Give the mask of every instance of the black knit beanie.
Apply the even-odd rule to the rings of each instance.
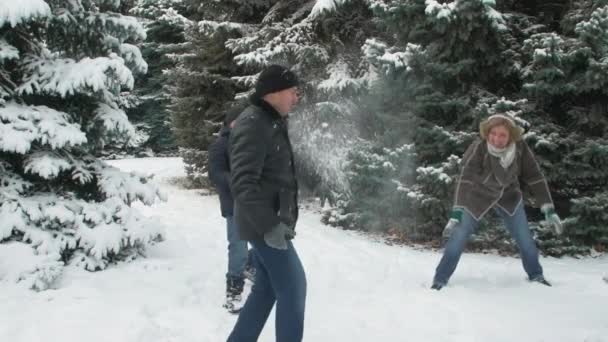
[[[271,65],[262,71],[257,80],[255,87],[254,97],[261,98],[265,95],[286,89],[297,86],[299,83],[297,76],[291,70],[279,65]]]

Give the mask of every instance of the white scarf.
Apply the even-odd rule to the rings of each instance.
[[[488,142],[487,145],[489,153],[495,157],[499,158],[501,166],[507,170],[512,163],[514,159],[516,150],[516,144],[514,143],[509,144],[506,148],[497,148],[492,145]]]

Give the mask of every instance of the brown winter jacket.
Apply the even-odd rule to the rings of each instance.
[[[516,143],[516,157],[508,169],[504,169],[500,164],[499,159],[488,152],[487,143],[485,139],[478,139],[470,145],[463,157],[463,164],[456,190],[454,208],[463,208],[477,220],[481,219],[493,206],[499,206],[512,216],[523,198],[521,185],[526,186],[539,207],[545,204],[553,205],[548,185],[530,148],[523,140]]]

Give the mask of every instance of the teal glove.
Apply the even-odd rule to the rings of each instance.
[[[449,220],[444,229],[442,235],[445,238],[449,238],[455,226],[462,221],[463,212],[463,208],[454,208],[451,212]]]
[[[560,218],[555,211],[553,205],[549,204],[545,204],[541,207],[541,211],[545,214],[545,220],[553,226],[555,234],[560,235],[563,233],[563,226]]]
[[[281,221],[279,224],[274,227],[268,232],[264,234],[264,240],[268,246],[277,249],[281,250],[285,250],[288,248],[287,243],[287,239],[292,239],[296,236],[295,230],[289,227]]]

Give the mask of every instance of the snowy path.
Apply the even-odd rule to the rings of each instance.
[[[477,254],[465,254],[449,287],[437,293],[428,289],[440,253],[385,245],[359,235],[323,226],[314,212],[304,211],[298,224],[298,234],[295,243],[307,273],[309,287],[306,317],[305,341],[446,341],[519,341],[608,342],[608,286],[601,277],[608,273],[608,258],[578,260],[543,258],[546,277],[554,283],[553,288],[527,283],[519,259]],[[167,226],[166,241],[150,249],[148,257],[98,273],[68,269],[57,289],[38,293],[24,290],[14,284],[0,283],[0,341],[21,342],[50,341],[85,342],[223,342],[236,320],[222,309],[226,261],[224,221],[219,214],[216,196],[205,196],[164,184],[170,200],[150,208],[141,207],[147,214],[158,216]],[[155,173],[160,180],[182,174],[179,159],[157,159],[121,160],[114,164],[124,169]],[[274,341],[274,312],[259,341]]]

